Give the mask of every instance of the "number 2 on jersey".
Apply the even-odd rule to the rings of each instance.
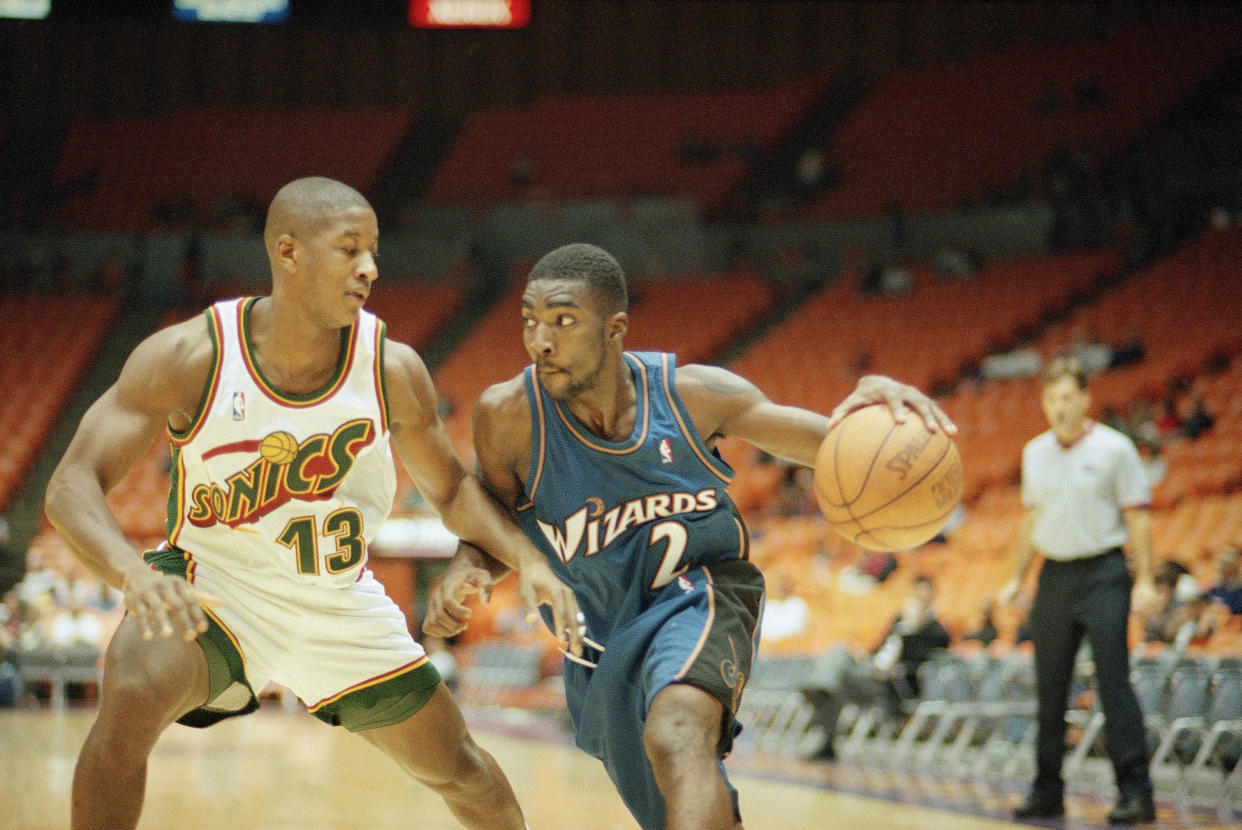
[[[649,546],[653,547],[661,541],[665,541],[667,545],[659,566],[650,586],[650,590],[656,590],[671,582],[676,577],[689,569],[689,563],[679,568],[677,567],[687,546],[688,532],[684,524],[677,521],[664,521],[653,526],[650,531]]]
[[[362,538],[363,519],[360,511],[355,508],[346,508],[328,515],[324,520],[322,537],[335,537],[335,551],[324,556],[326,572],[330,574],[340,573],[361,564],[365,557],[365,544]],[[295,551],[298,574],[319,575],[319,551],[314,516],[293,517],[275,541]]]

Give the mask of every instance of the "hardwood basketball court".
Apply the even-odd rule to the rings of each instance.
[[[383,830],[401,828],[456,830],[459,826],[436,796],[408,779],[390,760],[355,735],[325,726],[302,711],[266,706],[257,713],[203,731],[174,726],[166,732],[151,755],[144,828],[259,830]],[[793,759],[731,759],[731,775],[740,792],[747,830],[902,830],[981,830],[1020,826],[1002,818],[1017,794],[916,775],[888,773],[843,765],[809,765]],[[475,738],[495,756],[511,780],[533,830],[637,830],[599,763],[557,738],[533,739],[496,725],[495,719],[470,717]],[[91,706],[58,711],[45,707],[0,711],[0,826],[6,830],[61,830],[68,827],[70,788],[77,753],[96,713]],[[1079,800],[1070,802],[1070,819],[1060,826],[1079,828],[1103,825],[1109,803]],[[1177,816],[1162,805],[1160,827],[1225,827],[1206,815]],[[860,795],[863,791],[884,793],[884,798]]]

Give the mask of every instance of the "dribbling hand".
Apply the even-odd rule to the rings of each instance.
[[[942,429],[949,435],[955,435],[958,429],[953,422],[933,400],[915,387],[882,375],[868,375],[860,378],[853,392],[838,405],[829,416],[827,427],[829,431],[854,410],[875,403],[884,403],[892,410],[895,423],[904,423],[907,408],[913,409],[921,418],[930,433]]]

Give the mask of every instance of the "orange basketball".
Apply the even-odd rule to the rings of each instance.
[[[888,406],[876,404],[852,412],[829,432],[817,453],[814,474],[816,500],[832,528],[866,549],[893,552],[915,547],[931,539],[943,527],[961,501],[963,478],[960,456],[954,440],[943,431],[929,432],[918,415],[910,410],[903,424],[896,423]]]

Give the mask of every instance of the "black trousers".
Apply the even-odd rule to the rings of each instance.
[[[1113,765],[1117,786],[1122,796],[1151,795],[1143,716],[1130,680],[1127,632],[1132,584],[1121,549],[1114,549],[1094,557],[1066,562],[1047,560],[1040,573],[1038,587],[1030,615],[1030,626],[1035,653],[1035,669],[1038,701],[1037,772],[1033,792],[1056,797],[1063,793],[1062,764],[1065,753],[1066,713],[1076,654],[1085,635],[1092,648],[1098,693],[1105,719],[1106,746]]]

